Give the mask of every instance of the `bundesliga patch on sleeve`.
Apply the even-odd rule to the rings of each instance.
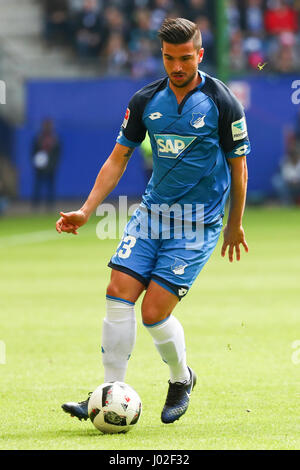
[[[124,119],[122,125],[123,128],[127,128],[125,127],[127,126],[130,115],[130,110],[131,109],[127,108]]]
[[[247,137],[247,127],[245,117],[244,117],[239,120],[236,121],[231,124],[232,134],[233,140],[235,141],[243,139],[246,137]]]

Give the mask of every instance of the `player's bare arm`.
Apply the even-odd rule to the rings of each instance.
[[[237,262],[240,260],[240,244],[244,247],[245,251],[248,252],[248,246],[245,239],[245,234],[242,225],[242,220],[245,208],[247,185],[248,175],[246,157],[241,157],[229,159],[228,160],[231,170],[231,183],[230,202],[228,220],[223,232],[224,234],[224,239],[222,247],[221,254],[224,258],[228,247],[228,253],[229,261],[233,263],[234,255],[235,250]]]
[[[130,157],[135,149],[117,143],[114,148],[111,154],[103,165],[97,177],[94,185],[85,203],[79,210],[65,213],[64,212],[60,212],[61,217],[56,221],[56,229],[59,233],[64,232],[78,234],[77,229],[86,223],[93,212],[102,201],[108,196],[118,183],[125,170]]]

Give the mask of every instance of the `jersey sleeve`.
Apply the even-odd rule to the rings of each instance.
[[[144,104],[137,92],[130,101],[127,109],[125,115],[118,138],[117,139],[117,143],[126,146],[135,148],[135,147],[139,146],[144,139],[146,134],[146,128],[143,122],[143,118]]]
[[[248,136],[246,120],[243,108],[241,104],[229,89],[224,87],[219,103],[219,130],[220,144],[224,150],[226,158],[233,158],[242,156],[250,153],[250,142]]]

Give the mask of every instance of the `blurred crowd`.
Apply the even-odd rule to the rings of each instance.
[[[230,45],[230,58],[231,70],[239,72],[246,70],[257,69],[258,65],[263,66],[266,62],[268,65],[267,69],[276,73],[292,73],[300,70],[300,61],[299,49],[300,43],[299,26],[300,0],[248,0],[242,1],[228,0],[228,14]]]
[[[50,44],[61,40],[71,45],[80,58],[96,58],[110,75],[130,74],[134,77],[152,76],[161,73],[160,46],[157,36],[157,32],[164,18],[181,16],[196,22],[202,33],[205,56],[204,68],[209,71],[215,67],[215,17],[214,6],[217,2],[210,0],[40,0],[44,2],[45,22],[44,36]],[[268,70],[283,73],[291,73],[299,69],[299,47],[300,43],[299,26],[300,0],[227,0],[228,34],[230,69],[236,73],[258,70],[258,66],[268,62]]]
[[[44,34],[47,41],[53,44],[62,41],[71,44],[77,55],[83,59],[93,58],[98,60],[109,75],[129,74],[137,78],[156,75],[162,72],[162,65],[160,57],[160,44],[157,38],[157,32],[165,17],[175,17],[182,16],[199,23],[206,46],[206,61],[207,67],[213,64],[213,40],[212,25],[213,19],[212,2],[201,0],[42,0],[44,4],[45,22]]]
[[[290,128],[285,129],[285,153],[282,158],[277,173],[273,176],[272,181],[273,187],[277,195],[278,200],[284,205],[296,204],[300,206],[300,109],[298,109],[295,124]]]

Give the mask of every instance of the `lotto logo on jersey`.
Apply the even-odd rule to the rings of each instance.
[[[154,134],[155,139],[157,144],[158,156],[165,158],[172,158],[176,159],[184,150],[188,148],[197,137],[195,136],[182,136],[167,134],[168,135],[160,134]]]
[[[127,127],[125,126],[127,126],[130,115],[130,110],[131,109],[127,108],[123,122],[122,127],[125,128]]]
[[[232,123],[231,127],[232,129],[232,136],[234,141],[240,140],[246,137],[247,135],[247,130],[246,121],[244,117]]]
[[[242,156],[248,154],[249,152],[249,146],[246,142],[245,144],[241,145],[237,148],[234,150],[234,154],[238,156]]]

